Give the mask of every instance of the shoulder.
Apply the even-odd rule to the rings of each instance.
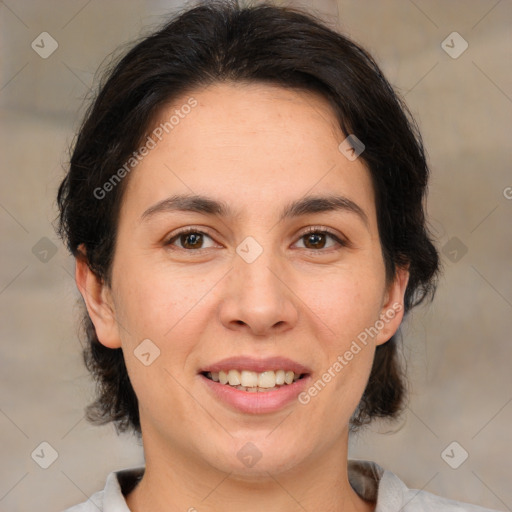
[[[139,467],[129,468],[109,473],[107,477],[104,489],[93,494],[87,501],[66,509],[62,512],[129,512],[124,496],[132,490],[144,473],[145,467],[140,465]]]
[[[398,491],[396,496],[400,496],[400,505],[396,510],[400,510],[403,512],[436,512],[441,510],[444,512],[497,512],[479,506],[463,502],[453,500],[424,491],[415,489],[409,489],[396,475],[389,471],[385,470],[383,474],[379,488],[379,503],[381,500],[383,505],[382,512],[394,510],[395,508],[386,507],[386,504],[392,504],[395,496],[391,493]]]
[[[103,512],[103,501],[104,491],[99,491],[92,495],[87,501],[68,508],[62,512]]]
[[[489,509],[467,503],[447,499],[422,490],[409,489],[401,479],[390,471],[384,469],[373,461],[349,460],[349,477],[352,487],[364,498],[376,501],[376,512],[437,512],[441,510],[445,512],[498,512]]]

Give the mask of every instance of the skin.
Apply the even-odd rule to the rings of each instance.
[[[361,499],[349,485],[347,473],[348,424],[367,383],[376,346],[389,340],[401,323],[408,272],[401,268],[392,282],[387,283],[378,233],[374,194],[368,171],[360,158],[350,162],[337,147],[345,139],[326,100],[315,95],[264,84],[222,84],[191,92],[198,104],[142,161],[129,176],[120,214],[111,288],[97,279],[82,260],[77,260],[76,279],[101,343],[110,348],[122,348],[131,381],[139,400],[146,468],[142,481],[126,499],[132,512],[210,511],[371,511],[376,505]],[[397,303],[403,307],[357,355],[306,406],[295,401],[276,412],[258,415],[236,412],[214,398],[197,374],[202,366],[233,355],[285,356],[311,367],[313,383],[346,351],[357,336]],[[177,193],[198,193],[226,202],[240,214],[232,218],[186,212],[166,212],[141,222],[142,213],[157,202]],[[345,211],[316,212],[278,222],[280,210],[291,200],[314,195],[342,194],[358,204],[368,216],[368,227],[356,214]],[[247,263],[235,250],[247,236],[252,236],[264,250],[253,263]],[[160,356],[146,367],[133,353],[144,338],[159,346]],[[350,243],[343,247],[330,237],[309,243],[303,229],[310,227],[327,228]],[[244,466],[235,455],[250,440],[263,456],[252,468]],[[200,244],[184,236],[165,246],[177,229],[189,226],[207,233]],[[181,98],[160,112],[163,122],[189,97]]]

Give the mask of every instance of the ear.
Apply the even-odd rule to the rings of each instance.
[[[375,338],[375,344],[380,345],[388,341],[397,331],[402,321],[405,312],[404,303],[404,299],[405,293],[409,279],[409,272],[408,268],[398,267],[396,273],[394,280],[388,286],[383,303],[379,320],[384,324],[382,328]]]
[[[82,244],[79,249],[85,256],[76,258],[75,280],[78,288],[85,302],[90,317],[94,325],[98,340],[105,346],[112,349],[121,347],[121,342],[110,288],[89,268],[85,254],[85,249]]]

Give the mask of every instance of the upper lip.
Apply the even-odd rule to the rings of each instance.
[[[233,369],[253,371],[259,373],[271,370],[290,370],[297,374],[308,374],[312,371],[307,367],[297,362],[285,357],[278,356],[263,358],[257,358],[250,356],[236,356],[221,360],[205,366],[198,373],[209,372],[218,372]]]

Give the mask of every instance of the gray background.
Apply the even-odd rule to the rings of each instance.
[[[421,126],[432,170],[428,209],[446,269],[433,305],[413,312],[403,329],[411,386],[410,405],[401,423],[376,425],[351,440],[351,457],[372,459],[398,474],[411,487],[501,510],[512,510],[511,463],[512,384],[510,371],[512,298],[511,243],[512,181],[510,162],[512,98],[511,51],[512,3],[508,0],[427,1],[417,0],[355,1],[309,1],[308,6],[369,49],[406,100]],[[146,1],[12,1],[0,2],[0,96],[2,160],[0,199],[0,225],[2,234],[0,278],[1,337],[0,378],[0,511],[58,511],[86,499],[95,491],[103,488],[108,472],[143,463],[142,448],[129,436],[117,437],[112,426],[92,427],[83,418],[83,408],[92,398],[93,386],[81,361],[77,329],[79,295],[74,282],[74,264],[50,226],[56,215],[55,194],[66,165],[69,147],[84,111],[84,99],[104,58],[120,45],[146,33],[180,2]],[[458,469],[452,469],[440,455],[452,441],[457,441],[470,455]],[[442,49],[441,42],[455,30],[470,44],[467,50],[454,60]],[[45,440],[58,452],[58,457],[48,469],[42,469],[30,455]],[[58,49],[45,60],[30,45],[44,31],[58,41]],[[450,460],[458,460],[462,452],[457,446]]]

